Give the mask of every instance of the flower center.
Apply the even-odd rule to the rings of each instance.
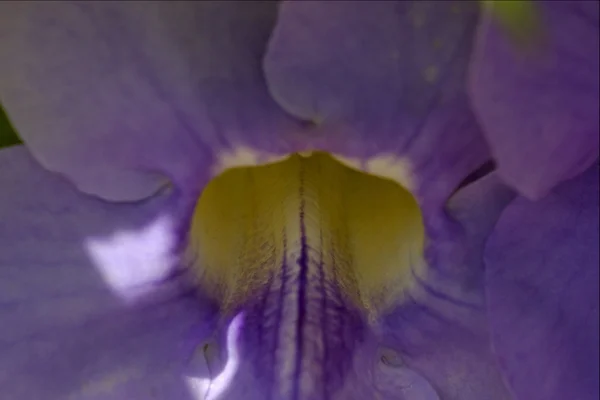
[[[362,173],[341,164],[328,154],[316,152],[308,156],[294,155],[273,164],[228,170],[209,183],[198,201],[191,226],[188,256],[202,289],[218,301],[224,316],[231,316],[241,311],[245,313],[241,352],[263,367],[262,373],[270,383],[269,393],[292,399],[313,399],[315,393],[330,393],[340,390],[352,365],[354,351],[364,342],[368,324],[400,300],[403,293],[414,283],[413,272],[422,268],[423,226],[419,207],[410,193],[394,182]]]

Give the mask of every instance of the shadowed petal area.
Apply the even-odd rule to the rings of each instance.
[[[519,46],[491,14],[485,15],[478,29],[478,37],[472,63],[469,90],[474,108],[481,123],[502,177],[523,195],[532,199],[541,198],[560,182],[575,176],[589,167],[598,158],[599,132],[599,10],[598,1],[532,1],[539,14],[539,39],[527,47]]]
[[[410,368],[423,378],[410,378],[418,384],[424,377],[442,400],[513,400],[505,386],[491,350],[483,284],[483,250],[485,241],[503,209],[513,197],[513,192],[493,173],[458,191],[449,201],[447,214],[454,222],[453,240],[447,241],[430,237],[426,258],[430,267],[425,274],[417,274],[418,285],[411,289],[406,299],[392,312],[385,315],[382,321],[382,339],[384,344],[396,350],[399,355],[399,364],[404,368]],[[406,382],[399,369],[397,382]]]
[[[594,165],[582,175],[559,186],[546,198],[534,203],[523,198],[516,199],[503,213],[486,249],[486,287],[494,351],[507,381],[517,400],[556,400],[569,398],[587,400],[598,399],[599,353],[598,341],[599,239],[599,214],[598,165]]]
[[[186,286],[172,276],[173,261],[170,256],[174,233],[163,220],[177,217],[177,209],[166,194],[135,204],[114,205],[83,195],[63,179],[46,171],[34,161],[25,148],[21,146],[0,151],[0,377],[1,398],[14,400],[46,399],[51,400],[170,400],[174,399],[193,400],[183,379],[183,369],[196,344],[208,328],[210,309],[186,294]]]
[[[368,172],[393,178],[425,200],[421,205],[426,213],[430,206],[439,207],[461,180],[486,159],[488,154],[474,117],[470,111],[465,91],[467,70],[478,13],[478,2],[376,1],[364,2],[332,1],[328,2],[284,2],[281,6],[276,26],[265,57],[265,74],[270,91],[281,106],[295,116],[313,122],[316,126],[312,137],[304,142],[304,147],[323,149]]]
[[[65,175],[82,190],[112,200],[134,200],[150,196],[169,179],[185,189],[198,186],[207,179],[217,153],[228,148],[243,145],[276,152],[279,144],[276,137],[289,128],[289,121],[270,98],[263,83],[260,63],[265,45],[274,22],[277,4],[273,2],[186,2],[63,2],[50,4],[41,2],[2,3],[0,9],[0,99],[15,127],[36,158],[47,168]]]

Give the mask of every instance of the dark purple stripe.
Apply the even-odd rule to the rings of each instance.
[[[298,319],[296,323],[296,353],[295,368],[293,376],[293,395],[292,400],[299,400],[300,390],[300,377],[302,369],[302,355],[304,351],[303,328],[306,316],[306,290],[308,267],[308,258],[307,243],[305,221],[305,208],[303,171],[301,169],[299,196],[300,194],[300,223],[301,245],[301,251],[300,256],[297,262],[300,267],[299,277],[298,300]]]
[[[337,266],[335,256],[335,252],[332,252],[331,255],[330,266],[332,271],[333,277],[334,282],[339,282],[337,271]],[[338,338],[342,338],[344,327],[344,320],[342,317],[335,321],[338,321],[336,334]],[[332,309],[337,310],[343,307],[343,299],[338,298],[338,302],[333,303]],[[332,295],[338,294],[338,287],[330,287],[330,290],[332,290]],[[331,247],[335,249],[334,244],[332,239]]]
[[[336,309],[336,314],[338,323],[337,336],[342,342],[342,350],[346,350],[343,348],[347,336],[345,330],[349,328],[346,326],[347,318],[342,314],[345,310],[344,309],[343,299],[337,304],[332,307]],[[334,274],[334,281],[339,282],[336,270],[336,265],[335,252],[332,252],[331,257],[331,267]],[[336,368],[343,368],[343,366],[334,366],[333,363],[331,365],[327,364],[327,369]],[[341,382],[343,379],[343,373],[338,376]],[[339,294],[337,286],[334,290]],[[335,248],[333,242],[332,244],[332,248]]]
[[[268,318],[265,318],[267,305],[268,302],[270,289],[273,283],[273,274],[271,273],[266,286],[264,290],[264,294],[260,300],[258,307],[258,315],[266,320]],[[259,350],[262,351],[264,344],[264,322],[260,320],[257,325],[258,345]]]
[[[323,235],[321,229],[320,234],[320,258],[319,260],[320,288],[322,292],[321,305],[321,323],[323,347],[323,355],[322,365],[325,366],[323,374],[323,399],[327,399],[328,397],[327,383],[329,382],[329,373],[327,368],[329,359],[328,344],[328,337],[327,332],[328,328],[327,319],[328,321],[327,310],[327,298],[325,278],[323,248]]]
[[[283,316],[283,302],[286,288],[288,268],[287,263],[287,238],[284,231],[283,236],[283,255],[281,273],[281,285],[279,293],[279,306],[277,310],[275,328],[273,333],[274,337],[272,343],[273,343],[271,351],[273,356],[272,359],[270,377],[270,382],[275,382],[279,381],[275,377],[275,367],[277,364],[277,349],[279,345],[279,332],[277,328],[281,325],[281,321]],[[267,400],[273,400],[273,390],[269,390]]]

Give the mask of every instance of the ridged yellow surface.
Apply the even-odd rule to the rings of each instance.
[[[300,257],[303,229],[310,257],[322,257],[326,275],[338,284],[347,298],[357,306],[375,313],[390,305],[413,281],[410,268],[421,268],[424,231],[419,207],[411,194],[394,182],[365,174],[344,166],[327,154],[318,152],[306,157],[293,155],[283,161],[263,166],[231,169],[218,176],[208,184],[198,202],[192,222],[188,252],[191,264],[196,271],[201,285],[227,308],[234,307],[245,301],[281,271],[284,260],[292,262]]]

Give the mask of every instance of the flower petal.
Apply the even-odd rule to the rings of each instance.
[[[275,151],[280,144],[276,136],[286,130],[290,121],[269,97],[263,82],[260,60],[275,18],[277,4],[273,2],[68,2],[57,4],[27,3],[8,3],[0,5],[0,94],[2,102],[17,130],[36,158],[47,168],[68,176],[81,190],[113,200],[133,200],[146,197],[165,184],[165,177],[186,188],[199,186],[207,178],[217,152],[249,142],[253,146]]]
[[[286,2],[281,5],[279,17],[265,59],[265,72],[268,86],[275,99],[289,112],[298,117],[316,123],[316,130],[307,147],[321,149],[355,161],[356,166],[379,175],[382,168],[403,168],[409,177],[402,181],[402,171],[390,175],[437,207],[443,203],[463,178],[487,159],[488,154],[474,117],[470,111],[465,90],[467,65],[478,15],[478,4],[474,2],[377,2],[336,2]]]
[[[494,18],[493,14],[485,15],[479,29],[469,82],[473,106],[481,123],[502,177],[522,194],[531,199],[541,198],[560,182],[573,177],[587,169],[598,156],[599,141],[598,137],[599,87],[599,14],[598,1],[550,1],[533,3],[539,8],[542,40],[535,48],[522,48],[512,41],[510,36]]]
[[[493,173],[458,191],[451,199],[447,209],[448,215],[454,222],[455,231],[451,239],[430,238],[427,259],[430,267],[426,275],[419,274],[416,285],[405,300],[383,320],[383,336],[384,344],[396,350],[406,366],[423,378],[417,381],[427,380],[436,391],[439,398],[446,400],[507,400],[511,398],[503,382],[491,351],[483,287],[483,246],[500,213],[513,196],[512,191]],[[403,379],[400,369],[398,379]]]
[[[486,286],[492,336],[495,352],[506,379],[517,400],[555,400],[571,398],[585,400],[598,399],[599,351],[598,341],[599,329],[598,303],[599,279],[598,271],[599,207],[599,165],[595,165],[582,175],[557,187],[549,196],[535,203],[519,197],[505,210],[486,248]]]
[[[85,400],[192,399],[183,378],[183,369],[197,338],[208,319],[209,308],[202,308],[199,301],[183,295],[186,289],[171,274],[173,266],[170,257],[173,231],[163,221],[175,215],[170,199],[163,195],[143,203],[115,205],[82,195],[61,178],[47,172],[34,161],[23,146],[0,150],[0,322],[0,386],[3,398],[15,400],[47,399],[52,400]]]

